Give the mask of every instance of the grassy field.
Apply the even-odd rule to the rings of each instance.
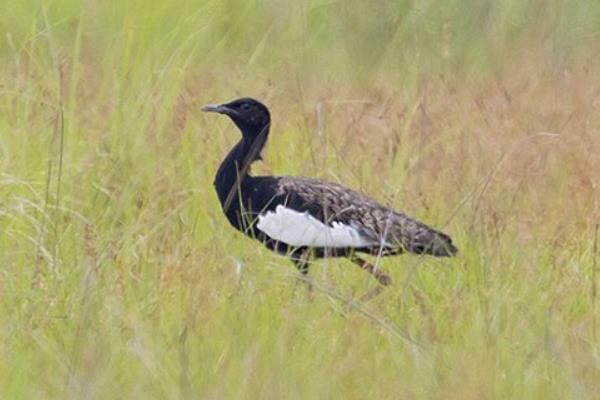
[[[600,399],[599,235],[600,209],[600,3],[589,1],[383,1],[376,6],[360,1],[172,1],[0,0],[0,399],[236,399],[240,398],[461,399]],[[403,256],[380,261],[395,283],[366,305],[355,300],[376,285],[373,279],[345,260],[316,262],[311,271],[317,290],[310,297],[291,264],[233,230],[223,217],[211,183],[219,163],[239,134],[227,119],[199,112],[200,105],[252,95],[269,105],[274,119],[266,159],[254,172],[314,176],[343,183],[450,233],[462,252],[451,260]]]

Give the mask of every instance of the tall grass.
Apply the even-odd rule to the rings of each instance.
[[[558,1],[468,1],[324,2],[247,1],[111,2],[64,0],[3,2],[0,15],[0,388],[0,398],[208,398],[595,399],[600,391],[600,353],[597,292],[600,155],[600,3]],[[292,265],[231,229],[222,215],[212,187],[213,173],[238,134],[229,120],[199,113],[199,106],[244,95],[255,96],[270,105],[274,120],[266,160],[254,172],[315,176],[345,184],[449,232],[462,251],[453,261],[406,256],[382,260],[395,284],[366,305],[355,300],[375,285],[367,275],[343,259],[319,262],[311,268],[317,290],[311,297],[298,283]]]

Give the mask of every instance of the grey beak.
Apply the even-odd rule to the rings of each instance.
[[[226,114],[228,110],[225,106],[217,104],[209,104],[204,106],[201,110],[205,112],[215,112],[223,114]]]

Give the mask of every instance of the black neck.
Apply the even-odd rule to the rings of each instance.
[[[244,182],[250,175],[250,165],[255,161],[260,159],[260,153],[264,146],[268,135],[268,125],[260,132],[254,135],[244,133],[241,140],[233,147],[221,164],[216,174],[214,184],[221,204],[225,213],[229,213],[230,208],[237,208],[239,202],[236,198],[240,191]]]

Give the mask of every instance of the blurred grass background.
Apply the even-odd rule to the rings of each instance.
[[[445,1],[246,1],[15,1],[0,0],[0,373],[0,399],[37,398],[169,398],[596,399],[600,390],[600,347],[598,331],[597,225],[600,220],[600,57],[600,2],[563,0]],[[212,187],[212,176],[239,134],[227,119],[198,113],[202,104],[229,100],[250,95],[269,104],[274,119],[266,159],[255,172],[315,176],[343,183],[451,233],[462,252],[455,261],[405,256],[381,261],[395,284],[366,305],[353,302],[374,285],[371,278],[344,260],[321,261],[311,268],[318,289],[312,298],[296,281],[292,265],[232,230],[224,219]]]

